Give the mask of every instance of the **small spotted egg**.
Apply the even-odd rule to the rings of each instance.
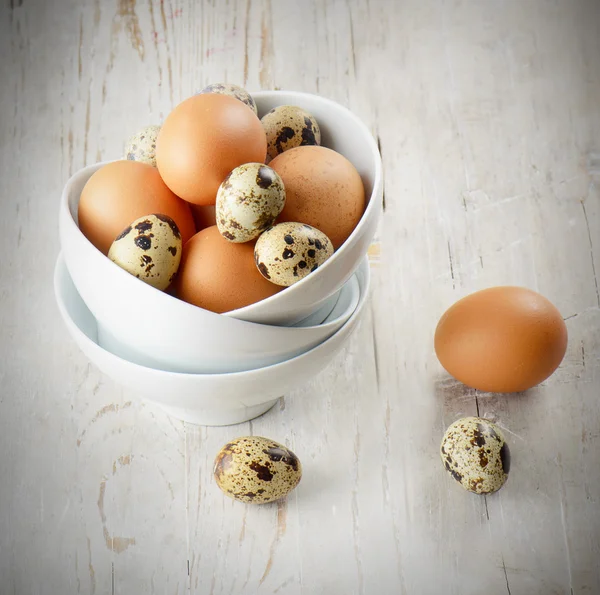
[[[182,241],[179,229],[171,218],[162,214],[153,214],[136,219],[113,241],[107,256],[116,264],[141,280],[158,289],[163,290],[168,287],[176,275],[180,262],[182,250]]]
[[[257,114],[257,107],[255,102],[251,95],[243,88],[234,84],[222,83],[216,83],[208,86],[199,92],[199,94],[212,93],[222,94],[232,96],[245,104]]]
[[[257,240],[254,252],[256,265],[263,276],[274,284],[285,286],[290,286],[314,271],[328,259],[334,252],[333,245],[327,236],[319,230],[309,225],[295,222],[285,222],[276,225],[263,233]]]
[[[285,192],[282,179],[273,169],[261,163],[248,163],[237,167],[227,176],[218,189],[216,200],[216,223],[221,235],[231,242],[238,243],[249,241],[257,237],[274,222],[276,218],[281,212],[285,204]]]
[[[302,474],[302,467],[296,455],[286,447],[268,438],[256,436],[238,438],[226,444],[220,451],[215,460],[213,473],[218,486],[229,497],[242,502],[258,504],[273,502],[285,496],[298,485]]]
[[[267,154],[271,160],[285,151],[299,146],[312,145],[321,145],[321,135],[319,125],[313,116],[301,108],[293,105],[283,105],[272,109],[261,119],[267,138]]]
[[[151,125],[144,128],[132,136],[127,142],[125,150],[125,158],[128,160],[143,162],[156,167],[156,140],[161,127],[156,125]]]
[[[508,446],[500,429],[494,424],[488,420],[476,417],[466,417],[455,422],[448,428],[443,438],[440,449],[440,454],[444,465],[449,474],[467,490],[479,494],[490,494],[500,489],[507,479],[510,467],[510,454]]]

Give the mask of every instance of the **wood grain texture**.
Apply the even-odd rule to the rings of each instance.
[[[600,6],[593,0],[472,1],[292,0],[1,0],[0,5],[0,250],[0,593],[21,594],[90,593],[247,594],[596,595],[600,590]],[[121,156],[125,139],[143,125],[162,122],[173,106],[208,83],[235,82],[251,90],[277,88],[319,93],[348,106],[368,125],[380,143],[385,169],[385,206],[373,268],[373,291],[365,318],[343,353],[323,372],[289,394],[271,411],[250,423],[223,429],[184,425],[134,398],[91,366],[69,338],[55,307],[51,276],[58,251],[57,205],[66,178],[85,164]],[[516,283],[538,290],[557,305],[569,326],[569,350],[559,370],[538,388],[513,396],[479,393],[450,379],[434,357],[432,337],[438,318],[455,300],[482,287]],[[246,508],[222,496],[212,478],[212,460],[227,439],[246,434],[266,435],[289,446],[303,460],[304,480],[285,502]],[[514,457],[510,478],[500,493],[483,498],[463,492],[442,470],[437,449],[445,428],[458,417],[480,413],[504,427]]]

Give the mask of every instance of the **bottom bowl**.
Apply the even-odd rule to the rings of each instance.
[[[356,273],[360,288],[359,303],[348,321],[327,340],[301,355],[277,364],[242,372],[217,374],[195,374],[170,372],[147,367],[125,360],[99,346],[97,322],[78,293],[63,260],[60,256],[55,268],[54,287],[59,309],[70,334],[87,357],[105,374],[120,384],[137,393],[140,397],[161,407],[169,414],[179,419],[193,424],[217,426],[235,424],[250,420],[266,412],[288,391],[308,380],[325,368],[346,343],[360,318],[368,295],[370,272],[367,258],[365,258]]]

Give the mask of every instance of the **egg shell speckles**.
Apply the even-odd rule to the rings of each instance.
[[[264,232],[257,240],[254,252],[256,265],[263,276],[274,284],[288,287],[292,285],[314,271],[326,261],[334,252],[333,245],[327,236],[319,230],[309,225],[295,222],[286,222],[278,224]]]
[[[156,167],[156,140],[161,127],[156,125],[151,125],[144,128],[130,138],[127,143],[125,150],[125,156],[126,160],[143,162]]]
[[[260,163],[248,163],[235,168],[223,181],[217,193],[216,204],[216,224],[222,236],[232,242],[239,243],[249,241],[257,237],[266,229],[271,226],[284,207],[285,203],[285,191],[283,182],[278,174],[272,168]]]
[[[116,264],[141,280],[158,289],[163,290],[167,288],[175,277],[180,263],[182,251],[182,239],[178,227],[170,217],[160,214],[153,214],[144,217],[138,218],[117,237],[109,249],[108,256]]]
[[[313,116],[297,106],[285,105],[274,108],[264,115],[261,120],[267,136],[267,155],[271,160],[286,150],[300,146],[313,145],[321,145],[321,135],[319,125]]]
[[[498,427],[487,419],[475,417],[466,417],[455,422],[448,428],[441,443],[440,452],[443,464],[450,475],[467,490],[477,494],[490,494],[500,489],[507,480],[510,467],[510,451],[502,433]]]
[[[209,93],[214,93],[228,95],[233,97],[245,104],[257,114],[258,114],[256,103],[250,94],[243,88],[235,84],[221,83],[216,83],[207,86],[202,91],[201,89],[200,94]]]
[[[227,444],[220,450],[215,460],[213,473],[218,486],[227,495],[236,500],[247,503],[262,504],[275,501],[285,496],[298,485],[302,475],[302,467],[296,455],[286,447],[268,438],[258,436],[238,437]]]

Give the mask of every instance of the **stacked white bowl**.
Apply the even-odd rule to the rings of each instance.
[[[346,108],[319,96],[283,91],[253,93],[260,115],[279,105],[297,105],[311,113],[319,121],[323,145],[340,153],[351,161],[361,176],[368,201],[364,214],[352,234],[325,264],[302,280],[265,300],[225,314],[217,314],[184,302],[166,292],[156,290],[114,264],[88,241],[77,226],[77,211],[80,194],[89,177],[104,164],[96,164],[77,172],[66,184],[60,206],[59,223],[62,252],[58,259],[55,272],[55,292],[59,308],[69,331],[81,349],[105,374],[182,420],[201,425],[227,425],[246,421],[264,413],[287,391],[309,379],[323,369],[345,344],[360,317],[369,289],[369,268],[366,254],[376,230],[382,203],[382,167],[377,145],[366,126]]]

